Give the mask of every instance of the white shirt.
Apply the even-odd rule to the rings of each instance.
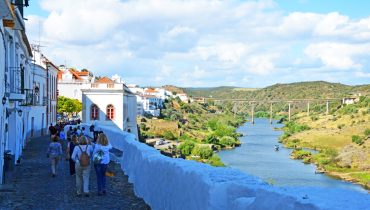
[[[79,163],[80,155],[81,157],[82,152],[86,150],[86,151],[90,158],[91,158],[93,149],[94,148],[90,145],[76,145],[73,151],[71,158],[77,163]],[[80,150],[80,146],[81,148]],[[82,150],[81,152],[81,149],[82,149]],[[87,146],[87,149],[86,148]]]

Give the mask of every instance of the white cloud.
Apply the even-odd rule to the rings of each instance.
[[[280,10],[276,1],[270,0],[237,1],[181,0],[139,0],[135,1],[111,0],[41,0],[42,8],[50,13],[45,19],[33,15],[28,17],[27,26],[31,41],[38,40],[38,26],[41,22],[41,40],[48,42],[44,52],[56,63],[64,63],[67,59],[67,64],[75,67],[92,69],[98,75],[120,73],[129,83],[157,85],[165,84],[206,86],[232,84],[243,86],[252,81],[255,86],[280,82],[298,81],[296,77],[301,76],[298,70],[315,71],[311,79],[332,78],[329,72],[348,72],[354,69],[367,75],[370,64],[367,60],[370,47],[370,17],[356,20],[339,13],[318,14],[311,12],[294,12],[286,15]]]
[[[339,43],[325,42],[321,43],[311,44],[306,48],[305,53],[309,56],[313,58],[319,58],[327,67],[337,69],[359,69],[364,66],[360,63],[356,63],[354,60],[355,57],[359,55],[370,55],[370,44],[347,44]]]

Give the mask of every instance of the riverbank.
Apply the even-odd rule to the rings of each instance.
[[[304,163],[314,163],[318,169],[326,174],[343,180],[362,185],[365,189],[370,189],[370,140],[369,142],[370,117],[368,109],[363,107],[354,105],[349,113],[340,109],[328,115],[319,114],[310,116],[302,113],[294,116],[294,121],[285,124],[284,133],[279,141],[287,147],[294,149],[291,156],[296,159],[302,159]],[[306,151],[300,150],[302,148],[308,148],[318,151],[317,155]]]
[[[163,153],[169,156],[182,157],[186,159],[194,160],[216,166],[225,166],[215,152],[226,149],[232,149],[241,145],[238,139],[241,135],[235,130],[247,120],[241,116],[235,115],[229,111],[230,109],[209,104],[185,103],[177,99],[170,99],[165,104],[165,109],[161,110],[161,115],[157,118],[139,118],[138,120],[143,141],[148,138],[163,138],[163,140],[171,142],[172,141],[177,142],[176,147],[164,147]]]

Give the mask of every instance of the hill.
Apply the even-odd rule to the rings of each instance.
[[[185,93],[183,88],[178,87],[171,85],[165,85],[163,86],[162,87],[162,88],[173,93],[181,94]]]
[[[323,81],[316,81],[312,82],[302,82],[286,84],[277,84],[260,89],[253,89],[232,87],[222,86],[224,87],[206,88],[184,88],[183,90],[189,95],[196,97],[210,97],[220,99],[240,99],[263,100],[290,99],[306,99],[329,98],[339,98],[355,94],[361,93],[362,95],[366,95],[370,94],[370,85],[352,86],[336,83],[331,83]]]

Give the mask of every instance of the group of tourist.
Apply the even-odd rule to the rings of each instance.
[[[112,147],[109,142],[106,136],[103,132],[100,132],[94,140],[90,141],[84,127],[80,128],[80,126],[73,128],[71,126],[64,136],[64,131],[56,132],[50,131],[52,141],[49,145],[47,153],[47,157],[51,159],[51,167],[52,177],[56,177],[56,171],[59,160],[63,157],[62,145],[60,141],[65,136],[68,142],[66,146],[65,153],[66,159],[69,163],[70,175],[76,176],[76,191],[78,197],[84,195],[89,198],[89,180],[92,162],[96,173],[98,191],[98,195],[106,195],[106,175],[107,167],[110,161],[109,155],[109,151]]]

